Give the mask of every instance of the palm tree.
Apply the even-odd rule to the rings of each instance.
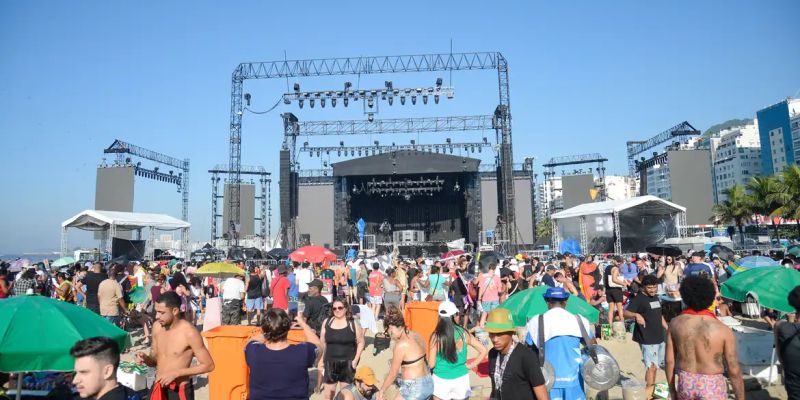
[[[786,218],[798,220],[798,234],[800,234],[800,166],[795,164],[786,167],[780,174],[780,180],[778,180],[777,190],[772,196],[767,197],[779,205],[779,207],[773,211],[773,215],[778,215]]]
[[[727,224],[732,223],[737,226],[740,235],[742,247],[744,244],[744,240],[743,229],[744,221],[752,215],[750,208],[750,202],[743,186],[736,184],[725,190],[722,193],[727,196],[726,200],[714,206],[713,211],[715,215],[711,218],[718,224]]]
[[[780,205],[772,199],[773,195],[779,191],[780,182],[773,176],[760,176],[752,178],[746,187],[749,193],[750,210],[755,214],[763,215],[766,219],[770,219],[774,212]],[[778,225],[772,223],[774,230],[774,237],[778,239]]]

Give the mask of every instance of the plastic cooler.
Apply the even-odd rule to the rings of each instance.
[[[249,375],[249,369],[246,363],[244,349],[249,338],[260,331],[260,328],[253,326],[220,326],[202,333],[206,339],[208,348],[215,365],[214,371],[209,374],[209,399],[219,399],[244,400],[248,399]],[[291,329],[287,339],[290,344],[297,344],[305,341],[305,335],[301,329]]]

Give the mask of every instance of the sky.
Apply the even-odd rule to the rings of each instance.
[[[450,1],[356,2],[176,1],[172,2],[36,1],[0,1],[0,188],[0,254],[59,249],[61,222],[82,210],[94,208],[95,169],[104,159],[103,151],[116,138],[175,157],[191,159],[190,214],[193,241],[208,240],[210,233],[210,167],[228,160],[231,72],[241,62],[360,56],[499,51],[509,61],[514,158],[536,157],[538,165],[552,157],[597,152],[609,158],[607,174],[626,173],[625,141],[646,139],[686,119],[700,130],[731,118],[753,118],[758,109],[800,93],[800,1],[682,1],[664,2],[618,1],[520,1],[512,2]],[[251,94],[253,111],[268,111],[292,83],[299,82],[304,90],[337,90],[348,80],[362,88],[382,88],[384,80],[393,80],[395,87],[429,87],[440,76],[457,91],[454,99],[431,105],[381,106],[378,118],[490,114],[497,105],[497,76],[490,71],[458,71],[451,74],[397,74],[290,80],[246,81],[244,91]],[[277,192],[278,151],[282,136],[281,112],[294,112],[301,120],[364,119],[361,107],[313,109],[281,104],[269,113],[243,115],[242,164],[263,166],[276,175],[272,184],[273,234],[278,230]],[[180,194],[169,184],[137,178],[133,211],[180,215]],[[349,145],[396,142],[440,143],[444,134],[341,138]],[[455,142],[473,142],[494,132],[446,133]],[[87,233],[70,233],[70,247],[95,245]],[[319,168],[326,159],[302,157],[301,168]],[[313,137],[312,144],[326,144]]]

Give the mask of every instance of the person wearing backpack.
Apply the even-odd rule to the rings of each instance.
[[[311,328],[312,328],[319,336],[322,324],[331,314],[328,300],[320,294],[324,284],[318,279],[314,279],[309,285],[308,296],[305,302],[305,307],[303,311],[303,315]]]

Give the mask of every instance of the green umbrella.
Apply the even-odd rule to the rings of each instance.
[[[721,296],[740,302],[745,302],[748,294],[753,294],[760,305],[764,307],[788,313],[795,312],[794,308],[789,305],[787,297],[791,290],[800,285],[800,272],[792,269],[780,267],[765,267],[746,270],[735,274],[721,285]]]
[[[787,253],[792,255],[796,257],[800,257],[800,245],[795,245],[788,248]]]
[[[73,257],[67,256],[59,258],[49,265],[53,267],[60,267],[74,264],[76,261]]]
[[[35,295],[29,295],[0,300],[0,371],[7,372],[64,371],[73,371],[74,361],[68,351],[77,341],[98,336],[109,337],[117,341],[122,351],[130,345],[127,332],[115,326],[90,310],[73,304]]]
[[[538,286],[538,287],[527,289],[517,293],[508,298],[500,307],[509,310],[516,326],[524,326],[531,317],[545,313],[548,308],[543,296],[547,289],[547,286]],[[599,311],[584,300],[577,296],[571,295],[567,301],[566,310],[574,314],[581,315],[588,319],[591,324],[597,322],[599,318]]]

